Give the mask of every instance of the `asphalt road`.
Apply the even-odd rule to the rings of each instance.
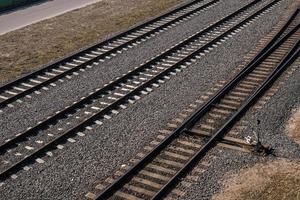
[[[165,127],[167,122],[172,119],[197,98],[214,86],[219,80],[226,80],[232,76],[231,72],[243,61],[243,56],[254,47],[257,42],[278,22],[280,15],[292,0],[284,0],[270,11],[259,18],[222,44],[178,74],[146,96],[108,120],[101,126],[96,126],[91,130],[84,131],[85,137],[76,137],[76,143],[64,143],[64,149],[55,151],[53,157],[45,158],[45,164],[34,164],[32,170],[19,172],[16,179],[7,179],[0,188],[0,199],[80,199],[101,180],[107,177],[119,166],[130,159],[157,135],[157,131]],[[147,41],[141,45],[131,49],[72,79],[64,82],[42,95],[37,95],[25,102],[13,108],[5,108],[0,115],[0,124],[2,128],[0,131],[1,139],[14,134],[35,124],[46,115],[66,106],[83,95],[87,94],[95,88],[131,69],[160,52],[209,24],[229,14],[250,1],[227,0],[184,23]]]
[[[75,9],[83,7],[96,2],[103,1],[101,0],[50,0],[43,2],[34,4],[29,6],[25,6],[0,14],[0,35],[26,26],[43,20],[49,18],[56,16]]]

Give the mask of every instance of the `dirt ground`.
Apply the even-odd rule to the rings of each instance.
[[[0,84],[47,63],[65,55],[104,38],[109,34],[123,30],[136,23],[156,15],[173,6],[185,0],[104,0],[104,1],[79,9],[67,13],[23,28],[6,34],[0,37]]]
[[[300,106],[298,109],[294,109],[293,111],[293,115],[292,116],[289,120],[286,126],[286,131],[288,135],[292,138],[299,144],[300,144]]]
[[[230,179],[223,183],[224,185],[224,190],[212,198],[215,200],[281,200],[300,200],[300,160],[296,161],[291,161],[283,159],[279,160],[262,164],[258,164],[251,168],[242,170],[237,174],[233,175]]]

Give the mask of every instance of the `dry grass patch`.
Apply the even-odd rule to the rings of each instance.
[[[300,106],[298,109],[294,109],[293,112],[292,116],[289,120],[286,126],[286,131],[290,137],[294,139],[299,145],[300,143]]]
[[[84,8],[78,9],[56,17],[49,19],[40,22],[23,28],[6,34],[0,37],[0,82],[6,81],[29,71],[69,53],[89,44],[97,41],[112,33],[128,28],[136,23],[152,16],[156,15],[169,8],[185,0],[106,0],[90,5]]]
[[[237,174],[233,175],[230,179],[223,183],[225,186],[222,192],[218,194],[213,197],[214,200],[300,200],[300,161],[290,161],[281,159],[270,163],[258,164],[251,168],[242,170]]]

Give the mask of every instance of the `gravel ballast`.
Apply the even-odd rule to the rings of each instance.
[[[210,154],[218,157],[203,175],[199,179],[197,183],[196,183],[186,191],[186,195],[182,198],[185,200],[200,199],[210,199],[215,194],[219,193],[222,188],[222,182],[226,181],[231,175],[237,173],[240,169],[249,168],[259,162],[269,162],[273,160],[284,158],[285,159],[300,159],[300,146],[291,138],[285,133],[285,126],[292,113],[293,108],[298,108],[300,105],[300,99],[298,98],[300,94],[300,82],[298,77],[300,76],[300,68],[298,67],[296,71],[288,79],[275,95],[266,103],[261,111],[255,113],[249,112],[242,118],[245,120],[249,120],[249,126],[240,134],[253,136],[253,131],[260,133],[260,138],[263,145],[271,145],[276,156],[263,157],[253,156],[253,155],[230,150],[220,150],[214,149]],[[257,119],[261,120],[260,126],[255,125]]]
[[[80,97],[86,96],[96,88],[101,87],[105,84],[133,68],[165,50],[169,47],[177,43],[181,40],[205,27],[210,23],[215,22],[223,16],[227,15],[240,7],[240,3],[235,0],[230,0],[229,2],[217,5],[200,15],[185,23],[159,35],[159,36],[145,42],[137,47],[124,52],[116,57],[93,68],[85,72],[81,72],[79,76],[74,76],[71,80],[67,79],[62,83],[58,82],[56,87],[50,87],[49,91],[42,91],[41,95],[33,94],[31,99],[25,98],[23,103],[21,104],[16,103],[14,108],[6,107],[0,115],[0,125],[2,128],[0,131],[1,140],[4,140],[35,124],[48,116],[80,99]],[[86,81],[88,80],[96,80],[94,81]],[[18,116],[14,114],[18,112]],[[218,16],[214,13],[218,13]]]
[[[242,58],[277,22],[284,9],[291,1],[285,0],[271,10],[272,12],[267,13],[208,54],[187,69],[175,76],[148,95],[127,108],[101,126],[94,126],[93,130],[85,132],[86,137],[76,138],[77,142],[65,144],[63,150],[54,151],[54,156],[46,159],[44,164],[35,164],[29,172],[20,172],[17,179],[8,179],[1,187],[0,199],[30,199],[34,198],[43,199],[80,199],[100,180],[108,176],[119,166],[135,155],[141,148],[155,137],[158,130],[164,127],[169,120],[173,118],[183,109],[215,84],[219,80],[225,80],[229,78],[233,69],[242,62]],[[144,59],[164,49],[186,35],[199,29],[198,25],[204,26],[216,20],[215,16],[220,15],[224,16],[231,11],[236,9],[241,4],[236,0],[231,0],[221,4],[181,26],[172,29],[173,33],[161,34],[160,38],[156,38],[148,42],[140,48],[133,49],[108,62],[100,68],[85,73],[86,76],[81,75],[67,82],[62,83],[63,87],[57,87],[51,90],[51,94],[36,96],[29,101],[19,107],[7,108],[11,112],[18,110],[21,116],[15,117],[11,114],[5,119],[3,136],[11,132],[24,128],[40,119],[46,113],[51,113],[50,109],[56,110],[75,100],[80,92],[81,95],[102,83],[138,64]],[[254,158],[241,155],[252,162]],[[134,61],[125,58],[128,57],[136,57]],[[87,81],[85,80],[99,80],[98,83]],[[228,152],[227,159],[233,154]],[[233,162],[228,159],[227,162]]]
[[[0,49],[0,84],[13,78],[29,72],[45,64],[79,49],[85,46],[103,39],[115,33],[126,29],[134,24],[156,15],[184,1],[185,0],[166,0],[162,1],[150,0],[101,0],[101,1],[90,5],[83,8],[74,10],[58,16],[50,18],[0,36],[0,40],[1,44]]]

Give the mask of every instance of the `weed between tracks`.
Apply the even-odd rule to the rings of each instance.
[[[149,17],[156,15],[169,8],[185,0],[166,0],[162,1],[154,0],[104,0],[104,1],[90,5],[84,8],[78,9],[56,17],[49,19],[40,22],[0,36],[0,83],[11,79],[15,77],[28,72],[44,64],[59,58],[69,53],[77,50],[85,46],[101,39],[112,33],[125,29],[132,25]]]

